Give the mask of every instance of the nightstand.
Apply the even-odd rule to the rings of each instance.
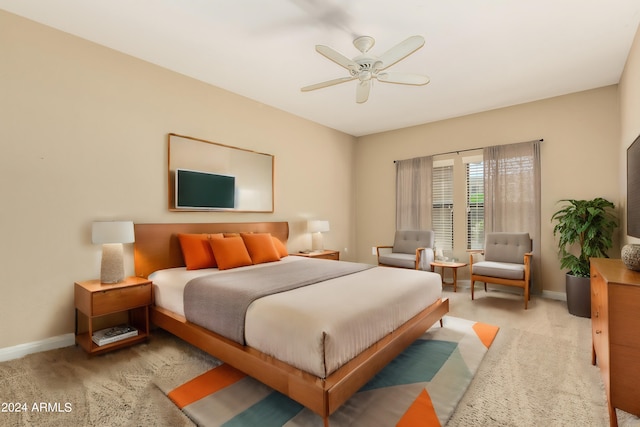
[[[300,252],[291,254],[289,255],[301,256],[309,258],[323,259],[334,260],[339,260],[340,252],[333,250],[325,250],[321,252],[314,252],[304,253]]]
[[[75,342],[91,355],[99,354],[117,349],[146,340],[149,335],[149,307],[152,302],[152,282],[147,279],[136,277],[128,277],[118,284],[103,284],[98,280],[75,282],[75,325]],[[138,335],[115,342],[98,346],[91,339],[94,332],[94,322],[99,317],[116,314],[117,313],[126,313],[128,318],[128,324],[138,329]],[[79,314],[86,318],[87,330],[79,332]]]

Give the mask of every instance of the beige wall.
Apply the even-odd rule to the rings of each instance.
[[[621,230],[623,244],[628,243],[640,243],[640,239],[627,236],[626,231],[626,194],[627,189],[626,184],[626,151],[628,147],[640,134],[640,27],[639,27],[633,44],[631,48],[619,86],[620,99],[621,133],[620,164],[621,164],[619,177],[620,181],[620,200],[622,200],[621,207],[623,219]]]
[[[542,198],[544,290],[562,292],[564,280],[557,263],[549,219],[559,198],[606,197],[618,204],[624,199],[621,163],[628,144],[640,133],[640,47],[637,37],[619,88],[614,86],[362,138],[355,138],[66,34],[0,11],[0,133],[1,137],[0,178],[3,199],[0,205],[0,349],[73,332],[73,281],[98,277],[100,249],[90,243],[90,225],[93,220],[130,219],[138,222],[289,221],[291,226],[290,251],[311,245],[302,225],[306,218],[329,219],[332,229],[325,237],[325,247],[341,249],[343,258],[375,263],[371,252],[372,245],[391,242],[394,229],[394,160],[444,152],[542,138]],[[166,137],[173,132],[276,155],[275,212],[271,214],[207,213],[170,213],[166,205]],[[133,271],[131,248],[127,248],[127,274]]]
[[[310,247],[310,239],[301,226],[306,218],[330,220],[331,230],[325,237],[325,247],[340,249],[347,260],[355,246],[353,226],[353,162],[355,138],[72,36],[0,11],[0,133],[1,137],[0,180],[2,186],[0,210],[0,348],[74,332],[73,281],[99,277],[100,248],[90,243],[90,227],[93,220],[120,219],[141,222],[234,222],[284,220],[291,223],[290,251]],[[167,135],[169,131],[275,155],[275,212],[271,214],[211,213],[174,213],[167,210]],[[127,274],[134,273],[130,246],[126,260]]]
[[[618,179],[619,155],[619,121],[617,85],[602,88],[428,124],[359,138],[356,151],[356,195],[358,250],[358,260],[364,262],[376,262],[370,248],[377,244],[392,244],[395,227],[394,187],[395,173],[394,160],[487,146],[520,142],[543,138],[541,149],[542,201],[541,213],[542,231],[541,243],[542,285],[545,291],[564,292],[564,273],[559,270],[550,217],[557,208],[556,201],[565,198],[581,198],[604,197],[619,205]],[[461,259],[468,259],[464,247],[458,247],[453,255]],[[456,185],[465,185],[460,179]],[[617,247],[612,250],[615,255]]]

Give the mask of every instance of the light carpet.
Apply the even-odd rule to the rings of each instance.
[[[523,309],[522,296],[499,292],[478,291],[473,302],[468,289],[459,283],[457,294],[447,287],[443,295],[450,299],[450,316],[468,319],[498,326],[500,330],[461,400],[448,422],[446,427],[538,427],[609,426],[605,391],[598,367],[591,365],[591,320],[569,315],[565,302],[533,296],[527,310]],[[161,330],[155,330],[147,342],[90,359],[80,347],[73,346],[30,355],[23,358],[0,363],[0,402],[37,403],[71,403],[71,412],[8,411],[0,413],[0,426],[45,427],[91,426],[100,427],[193,427],[194,423],[155,385],[161,382],[174,387],[220,364],[214,358]],[[640,418],[617,409],[619,427],[640,427]]]
[[[434,326],[396,358],[330,417],[331,427],[350,426],[440,426],[446,424],[473,378],[483,358],[498,332],[499,327],[449,316],[445,316],[443,328],[438,323]],[[182,379],[174,378],[169,383],[163,376],[156,381],[157,386],[198,425],[235,427],[259,425],[265,427],[323,426],[321,417],[281,394],[225,364],[221,364],[194,377]]]

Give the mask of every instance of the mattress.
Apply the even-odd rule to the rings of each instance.
[[[375,267],[364,271],[258,299],[248,307],[245,322],[245,340],[247,345],[305,371],[324,378],[380,339],[394,330],[441,297],[441,280],[439,274],[423,271],[382,267]],[[218,269],[188,270],[184,268],[174,268],[156,272],[148,277],[154,282],[155,305],[184,316],[182,292],[187,282],[200,275],[216,273]],[[295,262],[303,258],[289,255],[278,262]],[[273,263],[246,266],[239,269],[260,268]]]

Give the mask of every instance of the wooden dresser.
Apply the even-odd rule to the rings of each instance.
[[[616,408],[640,417],[640,322],[640,273],[627,269],[620,259],[592,258],[591,263],[591,285],[592,349],[592,363],[599,366],[605,387],[608,403],[611,426],[617,426]]]

